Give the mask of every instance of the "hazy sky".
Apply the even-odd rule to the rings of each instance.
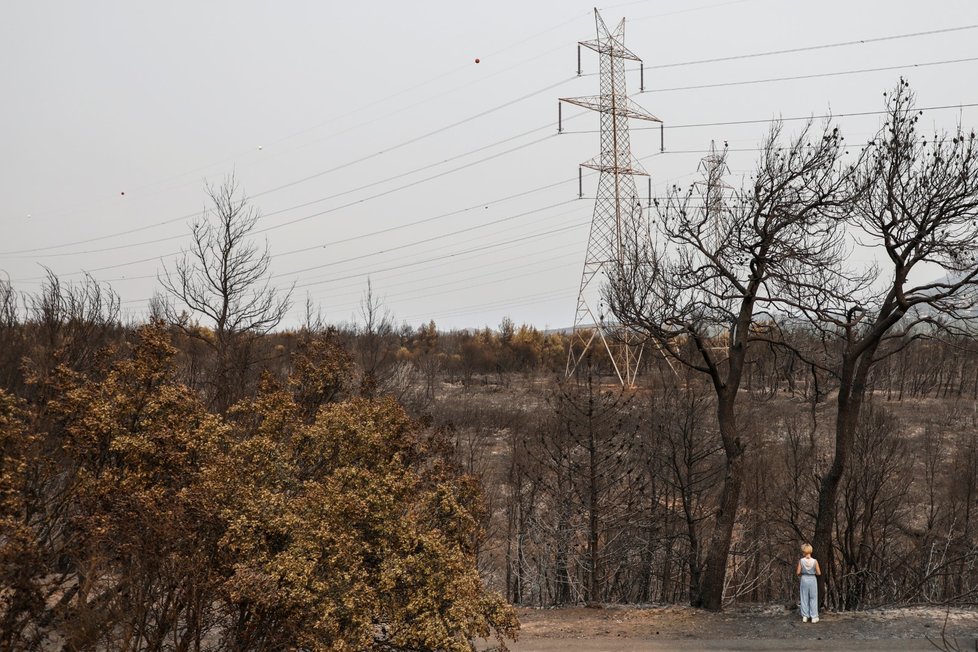
[[[68,281],[87,271],[120,293],[127,313],[138,317],[159,285],[155,276],[187,243],[190,220],[205,208],[204,186],[232,172],[263,216],[257,228],[271,249],[276,287],[296,286],[291,324],[297,323],[308,295],[333,322],[350,321],[369,277],[397,320],[415,325],[433,318],[441,328],[496,326],[504,316],[546,328],[572,324],[593,204],[577,198],[577,165],[598,153],[598,115],[565,105],[565,134],[556,135],[557,97],[597,94],[597,54],[583,51],[584,77],[576,77],[576,41],[594,38],[593,4],[575,1],[287,2],[280,1],[56,2],[6,2],[0,24],[0,109],[4,154],[0,159],[1,267],[19,291],[37,291],[46,266]],[[771,118],[880,111],[883,92],[905,73],[924,108],[978,104],[978,91],[970,89],[978,59],[978,29],[694,65],[655,66],[978,25],[978,4],[972,0],[823,0],[817,3],[786,0],[641,0],[599,6],[609,26],[626,17],[626,45],[645,60],[645,93],[639,95],[637,71],[627,79],[635,100],[665,121],[666,154],[659,155],[658,130],[632,131],[633,151],[651,173],[655,194],[674,183],[688,185],[711,140],[730,143],[733,186],[750,170]],[[978,124],[978,109],[968,106],[925,112],[924,127]],[[849,143],[865,141],[881,119],[872,115],[840,119]],[[584,193],[593,197],[597,176],[587,176]],[[837,73],[899,66],[904,68],[842,75]],[[717,85],[798,76],[805,79]]]

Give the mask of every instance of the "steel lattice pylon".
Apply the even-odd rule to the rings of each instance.
[[[600,62],[600,95],[559,99],[565,102],[600,112],[601,154],[582,165],[600,172],[599,180],[568,357],[567,375],[571,376],[592,346],[600,346],[608,355],[619,379],[625,385],[633,385],[642,353],[641,346],[629,330],[607,319],[602,308],[600,278],[610,276],[623,261],[624,252],[646,233],[643,215],[633,176],[648,174],[631,154],[628,118],[662,122],[626,97],[625,60],[642,61],[624,45],[624,18],[611,33],[595,8],[597,38],[579,44],[599,53]]]
[[[732,189],[724,180],[724,175],[731,172],[725,161],[725,156],[717,152],[715,141],[711,140],[710,148],[706,156],[701,159],[697,170],[703,177],[692,184],[693,189],[703,198],[706,215],[708,222],[705,244],[715,251],[721,248],[726,226],[723,222],[724,218],[725,204],[724,193]]]

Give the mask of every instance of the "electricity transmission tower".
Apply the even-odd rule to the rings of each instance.
[[[649,176],[631,153],[628,118],[662,122],[657,118],[631,101],[626,94],[625,60],[642,61],[624,45],[624,18],[611,33],[595,8],[597,38],[578,44],[599,53],[600,95],[559,99],[565,102],[600,112],[601,153],[581,165],[600,172],[587,250],[579,293],[566,373],[570,377],[593,346],[606,352],[622,385],[633,385],[643,349],[634,333],[605,314],[601,293],[602,279],[613,275],[623,264],[627,249],[643,243],[644,219],[633,176]]]
[[[723,244],[726,229],[725,200],[724,194],[732,189],[724,180],[724,176],[730,173],[723,154],[717,152],[715,141],[711,140],[710,149],[706,156],[702,158],[698,167],[698,172],[703,176],[692,184],[694,189],[703,198],[705,215],[707,222],[707,245],[714,250],[719,250]]]

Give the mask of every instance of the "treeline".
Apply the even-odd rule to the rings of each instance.
[[[476,375],[465,385],[444,372],[440,391],[424,409],[454,436],[458,456],[469,472],[481,478],[490,511],[484,515],[480,562],[484,575],[514,603],[537,606],[607,603],[699,603],[707,549],[712,544],[725,464],[717,425],[714,387],[653,348],[645,350],[637,387],[622,390],[608,361],[596,352],[570,380],[546,367],[522,369],[500,385],[495,374]],[[834,554],[822,563],[827,577],[823,598],[833,608],[856,609],[884,605],[928,603],[974,604],[978,595],[978,406],[975,380],[978,338],[914,339],[888,357],[866,379],[866,405],[857,423],[851,455],[840,485],[838,518],[834,526]],[[832,461],[839,381],[775,346],[751,349],[737,411],[743,434],[751,437],[744,485],[724,574],[723,603],[796,601],[797,581],[793,573],[800,543],[811,540],[818,509],[819,483]],[[817,332],[794,332],[793,342],[821,343]],[[453,356],[450,337],[440,341],[442,356]]]
[[[517,605],[697,602],[724,477],[711,386],[655,349],[645,351],[637,388],[620,389],[606,358],[594,354],[572,379],[564,379],[567,336],[504,323],[497,329],[443,333],[432,322],[414,330],[384,319],[376,328],[314,328],[251,337],[233,372],[219,370],[217,353],[174,325],[123,326],[113,293],[91,281],[70,285],[51,278],[39,294],[19,303],[8,285],[1,334],[5,396],[4,481],[10,518],[5,550],[7,627],[38,637],[56,630],[78,644],[118,645],[123,620],[151,618],[132,637],[186,630],[188,643],[223,630],[236,604],[229,589],[249,564],[257,564],[268,596],[291,590],[280,576],[305,542],[289,525],[297,517],[295,487],[310,480],[298,458],[320,448],[314,474],[323,482],[343,469],[373,470],[377,454],[408,456],[414,464],[441,466],[440,481],[461,491],[469,524],[457,544],[486,583]],[[978,413],[975,392],[978,340],[961,337],[917,340],[888,357],[867,379],[868,407],[860,419],[851,462],[842,481],[834,557],[826,562],[828,604],[851,609],[884,604],[974,602],[978,584],[978,538],[974,521],[978,497]],[[796,592],[792,568],[799,542],[812,538],[819,482],[830,457],[837,385],[830,376],[768,345],[749,351],[740,416],[744,431],[755,435],[724,579],[724,601],[792,601]],[[202,618],[184,600],[205,588],[214,611],[199,628],[188,627],[186,618]],[[182,584],[168,615],[146,616],[167,587]],[[355,438],[344,468],[335,441],[309,442],[328,433]],[[238,541],[249,527],[268,526],[279,519],[279,533],[251,532],[263,545]],[[303,576],[335,572],[335,558],[302,569]],[[227,629],[223,645],[266,645]],[[81,568],[104,589],[80,596]],[[362,501],[369,492],[361,496],[319,494],[324,503]],[[362,432],[337,425],[349,418],[375,424]],[[136,582],[146,610],[128,611]],[[378,529],[395,516],[380,510],[371,521]],[[399,511],[396,526],[373,536],[395,536],[405,524]],[[377,452],[357,440],[385,436]],[[227,411],[215,408],[218,395],[232,401]],[[214,554],[202,580],[204,548]],[[216,389],[220,377],[234,379],[233,387]],[[39,613],[49,622],[47,631],[32,618]],[[384,581],[365,573],[365,583]]]

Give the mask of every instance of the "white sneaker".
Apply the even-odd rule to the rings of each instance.
[[[809,620],[809,618],[807,617],[802,617],[802,622],[808,622]]]
[[[813,617],[811,620],[812,623],[816,623],[819,622],[819,618],[817,617]]]

